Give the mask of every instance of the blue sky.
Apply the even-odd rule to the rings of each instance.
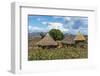
[[[88,33],[88,17],[84,17],[74,16],[50,16],[36,15],[29,15],[28,18],[28,25],[29,33],[36,32],[47,32],[51,30],[52,29],[60,29],[63,33],[67,33],[76,34],[79,30],[82,34],[87,35]]]

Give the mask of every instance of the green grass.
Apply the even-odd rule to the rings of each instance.
[[[69,47],[71,48],[64,48],[56,49],[58,48],[54,49],[55,48],[48,49],[36,48],[38,49],[31,48],[33,49],[29,49],[28,54],[28,60],[48,60],[61,59],[77,59],[84,58],[88,58],[88,53],[87,48],[79,48],[71,47],[73,48]]]

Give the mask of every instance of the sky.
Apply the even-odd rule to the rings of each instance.
[[[28,15],[28,27],[29,33],[36,32],[47,32],[51,30],[52,29],[58,29],[62,31],[64,33],[66,33],[77,34],[77,33],[79,30],[82,34],[87,35],[88,33],[88,17],[74,16],[53,16],[39,15]]]

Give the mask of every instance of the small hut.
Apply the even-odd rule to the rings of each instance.
[[[74,36],[70,34],[68,35],[62,40],[62,44],[65,45],[67,45],[68,48],[70,45],[70,47],[74,45],[75,44],[74,37]]]
[[[76,36],[74,40],[75,40],[75,43],[79,46],[83,46],[84,43],[86,39],[85,39],[84,35],[79,32],[81,31],[79,31]]]
[[[28,45],[29,49],[38,47],[36,45],[36,43],[42,38],[38,37],[33,37],[33,38],[28,40]]]
[[[57,42],[53,40],[53,38],[47,33],[45,37],[38,42],[37,43],[38,46],[45,48],[46,47],[47,48],[56,47],[57,46]]]

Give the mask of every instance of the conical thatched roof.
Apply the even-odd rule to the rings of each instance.
[[[28,40],[28,44],[29,46],[33,46],[36,45],[37,42],[41,40],[41,37],[33,37],[32,39]]]
[[[53,38],[47,33],[45,37],[38,42],[37,41],[37,45],[44,46],[56,46],[57,44],[57,42],[53,40]]]
[[[84,36],[79,32],[78,32],[74,40],[77,41],[82,41],[86,40]]]
[[[62,43],[67,44],[74,44],[74,36],[71,35],[67,35],[62,41]]]

